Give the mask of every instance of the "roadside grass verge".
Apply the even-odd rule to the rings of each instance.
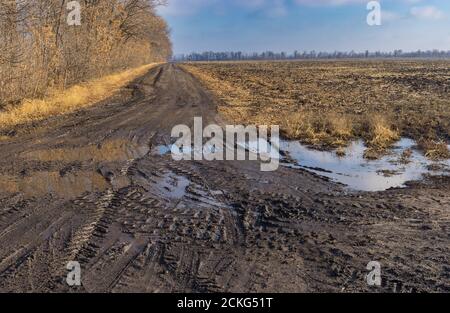
[[[108,98],[135,79],[143,75],[149,70],[158,64],[155,63],[146,65],[96,79],[76,85],[64,90],[55,90],[43,99],[25,99],[19,105],[11,106],[0,112],[0,131],[4,131],[19,125],[35,121],[42,120],[51,116],[69,113],[81,108],[90,106]]]

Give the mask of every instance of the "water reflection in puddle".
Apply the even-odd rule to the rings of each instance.
[[[155,155],[155,154],[160,155],[165,155],[171,152],[171,146],[159,145],[152,150],[152,154]]]
[[[191,181],[185,177],[177,175],[171,172],[169,172],[160,177],[151,180],[150,184],[150,188],[152,193],[158,196],[162,196],[168,199],[173,199],[178,200],[183,198],[186,194],[186,189],[191,185]]]
[[[144,145],[138,145],[132,142],[124,140],[114,140],[103,143],[100,145],[92,145],[74,148],[63,148],[39,150],[23,153],[22,157],[28,159],[44,161],[64,161],[68,162],[83,161],[105,162],[118,161],[126,161],[126,160],[139,158],[144,156],[149,152],[149,147]]]
[[[74,173],[68,173],[63,176],[58,172],[35,172],[28,176],[22,177],[3,175],[0,176],[0,190],[9,193],[15,193],[19,192],[28,197],[42,196],[44,195],[51,194],[69,199],[78,197],[87,192],[105,191],[109,186],[109,185],[101,175],[93,171],[81,171]]]
[[[180,148],[174,145],[163,145],[157,146],[151,151],[152,155],[157,155],[162,156],[170,154],[175,150],[175,154],[180,156],[184,154],[191,157],[204,158],[213,154],[218,153],[225,158],[229,154],[235,155],[237,149],[228,145],[224,144],[224,147],[220,147],[206,144],[200,149],[195,149],[192,147],[184,147]],[[267,141],[263,139],[259,139],[258,141],[237,142],[237,147],[242,148],[246,153],[246,158],[249,158],[249,153],[256,159],[280,159],[280,155],[278,149],[276,149]]]
[[[158,182],[156,186],[160,194],[170,199],[179,199],[183,198],[186,194],[186,189],[191,183],[191,181],[185,177],[172,174],[173,173],[168,173],[162,177],[162,179]]]
[[[335,152],[311,150],[298,142],[292,142],[284,141],[281,145],[281,150],[288,152],[292,159],[296,162],[298,166],[326,177],[330,178],[335,181],[346,185],[352,189],[364,191],[381,191],[396,187],[405,187],[405,183],[409,181],[418,180],[422,179],[424,174],[428,173],[433,174],[443,174],[442,170],[434,171],[429,171],[429,166],[437,163],[429,160],[415,149],[414,150],[415,142],[409,139],[402,139],[394,148],[390,154],[378,160],[369,161],[364,158],[364,152],[366,148],[362,141],[353,142],[346,150],[346,155],[342,157],[337,156]],[[401,155],[408,149],[411,149],[412,153],[407,164],[400,162]],[[450,160],[441,162],[445,167],[450,167]]]
[[[188,157],[189,156],[193,158],[202,158],[206,155],[209,155],[217,152],[224,153],[223,150],[216,147],[207,145],[199,149],[195,149],[194,147],[178,147],[175,145],[159,145],[152,149],[151,154],[161,156],[172,154],[172,150],[174,151],[174,155],[180,156],[184,156]]]
[[[67,199],[71,199],[79,196],[87,192],[103,191],[111,187],[107,179],[97,171],[97,167],[95,165],[91,171],[87,170],[78,170],[73,172],[63,173],[57,170],[49,171],[38,171],[23,175],[0,175],[0,191],[11,193],[19,192],[28,197],[43,196],[51,194]],[[23,158],[29,160],[36,160],[46,162],[55,161],[68,162],[122,162],[136,159],[144,156],[149,152],[149,147],[145,145],[139,145],[133,142],[119,139],[121,140],[110,140],[98,145],[89,145],[81,147],[66,147],[51,149],[45,149],[25,152],[20,155]],[[119,188],[122,186],[127,186],[129,182],[126,177],[119,176],[112,182],[114,187]]]

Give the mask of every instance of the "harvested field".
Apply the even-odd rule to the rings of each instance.
[[[298,139],[305,143],[322,148],[339,148],[345,146],[354,139],[363,138],[369,147],[366,154],[368,158],[375,158],[382,153],[401,137],[408,137],[417,141],[426,154],[432,159],[449,158],[450,154],[446,145],[450,139],[450,61],[301,61],[297,62],[233,62],[190,63],[182,66],[197,77],[223,101],[218,111],[229,120],[236,123],[277,124],[281,125],[284,136],[290,139]]]

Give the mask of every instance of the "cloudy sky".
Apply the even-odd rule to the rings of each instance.
[[[206,51],[230,51],[259,52],[267,50],[280,51],[308,50],[329,51],[339,50],[344,51],[385,50],[404,49],[402,50],[435,49],[450,50],[450,0],[381,0],[382,14],[382,26],[368,26],[366,21],[368,0],[168,0],[170,5],[159,9],[161,15],[166,18],[171,26],[175,54]]]

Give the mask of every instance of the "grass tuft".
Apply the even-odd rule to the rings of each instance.
[[[368,147],[365,157],[376,159],[383,155],[403,136],[416,140],[425,137],[441,143],[424,149],[429,157],[436,158],[448,155],[446,144],[450,135],[450,125],[449,94],[445,87],[447,76],[443,74],[448,68],[448,61],[398,61],[392,62],[378,61],[374,62],[350,61],[334,62],[313,61],[309,62],[225,62],[187,63],[182,66],[199,79],[220,98],[219,112],[228,122],[244,124],[280,125],[283,136],[288,139],[293,139],[318,148],[332,148],[337,149],[345,147],[354,139],[363,139]],[[337,153],[341,154],[345,151],[340,149]]]
[[[418,144],[419,148],[424,151],[425,155],[430,159],[435,160],[441,160],[450,159],[450,152],[446,143],[442,141],[436,141],[429,139],[423,139],[418,142]]]
[[[367,137],[367,143],[369,147],[375,149],[380,150],[384,150],[389,148],[396,142],[400,139],[399,131],[394,130],[391,123],[388,122],[386,118],[376,114],[370,117],[369,116],[368,125],[369,127]]]
[[[288,138],[297,139],[309,144],[317,146],[321,146],[342,147],[347,146],[352,137],[354,138],[352,122],[348,116],[331,113],[324,114],[322,116],[312,112],[300,111],[289,115],[288,113],[282,126],[282,130]]]

